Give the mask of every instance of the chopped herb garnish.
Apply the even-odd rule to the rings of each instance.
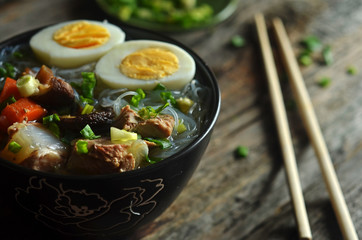
[[[83,80],[81,87],[82,95],[84,98],[93,99],[93,94],[96,83],[96,79],[94,73],[92,72],[83,72],[81,73]]]
[[[24,56],[21,52],[17,51],[16,50],[13,54],[14,57],[20,59],[24,57]]]
[[[83,115],[92,113],[92,112],[94,108],[94,106],[89,104],[86,104],[81,113]]]
[[[239,48],[245,46],[245,40],[242,36],[238,35],[234,35],[231,39],[231,44],[235,47]]]
[[[59,115],[57,114],[54,114],[43,117],[43,123],[55,136],[59,138],[60,136],[60,129],[57,123],[58,122],[60,121]]]
[[[21,150],[22,146],[18,143],[14,141],[13,141],[9,143],[8,148],[9,151],[16,154],[17,153]]]
[[[161,99],[166,102],[171,102],[169,103],[173,106],[177,106],[175,105],[177,104],[175,99],[171,92],[169,91],[164,91],[160,93]]]
[[[248,147],[244,146],[240,146],[242,145],[238,146],[235,150],[235,153],[236,157],[247,157],[249,153],[249,151]]]
[[[356,75],[358,72],[356,67],[354,66],[348,66],[347,69],[347,73],[350,75]]]
[[[331,49],[332,48],[328,45],[324,47],[322,51],[322,53],[323,59],[326,65],[330,65],[333,61],[333,57]]]
[[[162,84],[160,83],[159,82],[153,90],[155,91],[158,90],[162,90],[162,91],[166,90],[166,87]]]
[[[87,104],[94,104],[94,100],[89,98],[86,98],[82,96],[80,96],[80,99],[82,103]]]
[[[303,65],[304,66],[308,66],[312,64],[313,62],[313,60],[310,54],[306,53],[302,53],[298,58],[299,63]]]
[[[163,159],[161,158],[152,158],[152,159],[148,157],[150,156],[146,156],[146,161],[151,164],[154,164],[161,161]]]
[[[330,86],[331,80],[329,77],[324,77],[322,78],[318,81],[318,85],[321,87],[327,87],[329,84]]]
[[[132,106],[137,107],[138,107],[140,101],[145,98],[145,94],[143,90],[139,88],[139,89],[136,90],[137,95],[136,93],[136,95],[132,96],[131,102],[130,102]]]
[[[180,122],[177,127],[177,133],[180,134],[186,131],[187,129],[187,128],[183,122]]]
[[[0,67],[0,77],[5,77],[3,78],[7,77],[14,78],[16,77],[16,71],[15,67],[11,64],[7,62],[4,62],[2,67]]]
[[[315,52],[321,49],[322,48],[322,44],[320,40],[315,36],[309,36],[302,40],[302,45],[308,50],[312,52]]]
[[[83,140],[78,140],[76,143],[76,147],[77,153],[82,154],[87,154],[88,152],[88,142]]]
[[[14,96],[11,96],[5,100],[4,101],[0,103],[0,112],[8,105],[16,102],[16,98],[15,100]]]
[[[100,136],[99,135],[95,135],[95,134],[89,125],[87,124],[80,132],[85,139],[89,139],[90,140],[100,138]]]
[[[155,110],[153,107],[149,106],[144,107],[138,111],[138,114],[142,117],[140,118],[147,119],[153,118],[155,117],[161,112],[168,106],[170,105],[169,102],[168,102],[163,105],[159,107]]]
[[[150,138],[146,138],[144,139],[150,142],[156,143],[158,147],[159,146],[161,149],[165,149],[168,148],[172,146],[171,142],[167,139],[156,139]]]

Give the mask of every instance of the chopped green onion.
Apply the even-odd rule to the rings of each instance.
[[[83,115],[92,113],[92,112],[94,108],[94,106],[92,105],[86,104],[81,113]]]
[[[81,95],[80,98],[81,102],[87,104],[94,104],[94,100],[89,98],[86,98]]]
[[[91,99],[93,98],[93,94],[96,83],[96,81],[95,74],[92,72],[83,72],[81,73],[83,80],[81,87],[83,97]]]
[[[33,76],[28,74],[21,77],[16,81],[16,85],[22,97],[28,97],[36,94],[39,92],[39,88],[38,88],[40,84],[39,80],[37,79]]]
[[[299,63],[303,65],[304,66],[308,66],[312,64],[313,63],[313,59],[312,58],[309,54],[305,53],[302,53],[298,58]]]
[[[190,99],[191,98],[185,97],[181,97],[176,100],[177,106],[178,109],[182,111],[180,112],[186,113],[184,114],[188,113],[188,112],[194,103],[195,102]]]
[[[154,164],[161,161],[163,159],[161,158],[152,158],[152,159],[148,157],[150,156],[146,156],[146,161],[151,164]]]
[[[306,49],[312,52],[315,52],[321,49],[322,45],[321,41],[315,36],[309,36],[305,38],[304,38],[301,43],[305,46]]]
[[[43,123],[55,136],[59,138],[60,136],[60,129],[56,122],[59,122],[60,120],[59,115],[57,114],[54,114],[43,117]]]
[[[350,75],[356,75],[358,72],[356,67],[354,66],[348,66],[347,69],[347,73]]]
[[[245,40],[242,36],[238,35],[234,35],[231,39],[231,44],[235,47],[239,48],[245,46]]]
[[[88,152],[88,142],[84,140],[78,140],[76,143],[76,147],[77,153],[82,154],[87,154]]]
[[[49,115],[45,117],[43,117],[43,124],[46,125],[52,122],[59,122],[60,120],[60,119],[59,115],[55,113],[56,114]]]
[[[180,122],[177,127],[177,133],[180,134],[186,131],[187,129],[187,128],[183,122]]]
[[[176,106],[176,104],[177,104],[175,99],[171,92],[169,91],[163,91],[165,92],[161,92],[160,95],[162,100],[166,102],[170,102],[172,104],[170,105]]]
[[[15,100],[14,96],[11,96],[5,100],[4,101],[0,103],[0,112],[8,105],[16,102],[16,98]]]
[[[89,139],[90,140],[100,138],[100,136],[99,135],[95,135],[95,134],[89,125],[87,124],[80,132],[85,139]]]
[[[239,157],[247,157],[249,153],[249,151],[248,147],[244,146],[238,146],[235,151],[236,156]]]
[[[153,90],[155,91],[158,90],[162,90],[162,91],[166,90],[166,87],[162,84],[160,83],[159,82]]]
[[[322,78],[318,81],[318,85],[321,87],[327,87],[329,84],[330,86],[331,80],[329,77],[324,77]]]
[[[171,142],[167,139],[156,139],[150,138],[146,138],[144,139],[150,142],[156,143],[158,147],[159,146],[161,149],[165,149],[168,148],[172,146]]]
[[[15,67],[11,64],[6,62],[4,63],[3,64],[7,72],[7,76],[11,78],[15,78],[16,76],[16,72]]]
[[[332,64],[333,60],[333,56],[332,54],[331,47],[328,45],[324,47],[322,51],[322,53],[323,59],[326,65],[328,65]]]
[[[7,75],[7,71],[4,67],[0,67],[0,77],[6,77]]]
[[[14,141],[13,141],[9,143],[8,148],[9,151],[16,154],[17,153],[21,150],[22,146],[18,143]]]
[[[161,112],[168,106],[171,104],[168,102],[165,103],[165,104],[159,107],[155,110],[153,107],[149,106],[144,107],[138,111],[138,115],[139,114],[141,118],[146,119],[154,118],[155,117]]]
[[[24,56],[21,52],[17,51],[16,50],[13,54],[14,57],[20,59],[24,57]]]
[[[137,107],[138,107],[140,101],[145,98],[145,94],[143,90],[139,88],[139,89],[136,90],[137,94],[133,96],[132,97],[131,102],[130,102],[132,106]]]

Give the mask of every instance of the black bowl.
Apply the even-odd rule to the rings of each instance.
[[[128,235],[143,225],[155,219],[175,200],[190,178],[197,166],[209,142],[220,108],[220,94],[216,79],[202,59],[189,49],[176,41],[156,33],[138,28],[126,26],[121,26],[127,35],[127,39],[145,39],[158,40],[173,43],[183,48],[192,55],[195,60],[197,68],[195,78],[210,89],[209,99],[205,105],[209,108],[204,122],[201,126],[200,134],[190,145],[180,152],[160,162],[144,168],[119,174],[115,174],[92,176],[70,176],[47,173],[31,170],[0,159],[0,217],[1,239],[7,239],[6,235],[10,235],[9,239],[28,239],[40,238],[46,234],[46,238],[60,236],[91,239],[110,239]],[[0,44],[0,50],[8,46],[27,43],[32,35],[40,29],[37,29],[12,38]]]

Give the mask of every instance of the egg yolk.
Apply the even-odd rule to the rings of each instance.
[[[66,25],[55,32],[53,36],[53,40],[59,44],[65,47],[78,49],[91,48],[99,47],[108,41],[110,37],[110,33],[105,27],[84,21],[78,22]]]
[[[136,79],[148,80],[155,79],[159,79],[171,75],[177,71],[179,67],[179,62],[177,56],[169,50],[160,48],[146,48],[137,51],[125,57],[122,61],[119,68],[122,73],[128,77]]]

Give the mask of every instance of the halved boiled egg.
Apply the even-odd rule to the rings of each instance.
[[[95,73],[98,79],[102,80],[108,86],[114,88],[127,88],[133,90],[140,88],[147,90],[151,90],[159,83],[161,83],[171,90],[180,89],[193,79],[195,74],[196,69],[195,62],[191,55],[181,48],[173,44],[159,41],[149,40],[134,40],[127,41],[113,49],[101,58],[96,64]]]
[[[61,23],[45,28],[34,35],[30,41],[30,46],[35,54],[43,63],[51,66],[55,66],[63,68],[74,68],[97,60],[115,46],[124,42],[125,34],[120,28],[110,23],[104,22],[85,20],[76,20]]]

